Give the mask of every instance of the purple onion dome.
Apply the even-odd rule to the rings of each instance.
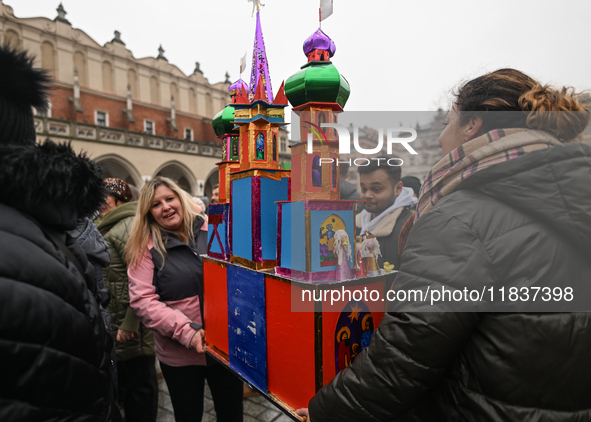
[[[311,52],[317,49],[325,50],[329,52],[329,56],[332,57],[336,50],[336,45],[319,27],[312,35],[308,37],[304,43],[303,48],[304,52],[306,56]]]
[[[244,89],[245,87],[248,91],[248,86],[245,81],[243,81],[240,77],[240,79],[233,83],[228,89],[229,93],[230,92],[233,90]]]

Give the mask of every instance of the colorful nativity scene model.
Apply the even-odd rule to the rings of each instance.
[[[242,378],[295,419],[295,409],[307,406],[311,397],[340,371],[349,365],[367,345],[384,312],[384,301],[376,305],[349,297],[336,303],[314,300],[326,290],[336,288],[348,291],[379,290],[383,296],[392,283],[394,275],[381,273],[376,264],[380,246],[370,233],[356,238],[355,201],[339,200],[338,139],[334,129],[321,127],[321,123],[335,123],[349,96],[350,85],[330,61],[336,50],[334,42],[319,28],[303,44],[308,61],[273,94],[259,14],[257,10],[255,36],[250,85],[240,79],[229,87],[232,102],[213,119],[214,130],[223,143],[223,158],[219,165],[220,204],[209,205],[208,255],[204,259],[204,310],[207,352],[228,366]],[[299,117],[302,142],[291,146],[291,167],[278,163],[278,129],[285,125],[284,110],[289,101]]]

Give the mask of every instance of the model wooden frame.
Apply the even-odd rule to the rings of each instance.
[[[349,259],[345,252],[346,247],[355,245],[355,201],[340,201],[339,140],[335,128],[322,128],[323,123],[335,123],[349,95],[348,84],[330,63],[322,63],[322,70],[329,68],[332,88],[326,86],[326,77],[314,70],[310,87],[297,85],[288,90],[299,105],[293,109],[300,117],[301,143],[292,146],[291,171],[281,169],[278,162],[278,128],[284,125],[284,108],[289,103],[283,83],[273,100],[258,13],[250,91],[237,81],[242,88],[233,93],[234,122],[239,138],[238,163],[231,156],[231,135],[224,135],[224,155],[220,167],[220,196],[230,203],[210,208],[210,243],[208,254],[204,259],[204,315],[207,351],[297,420],[295,409],[307,407],[310,399],[341,370],[350,365],[362,348],[366,347],[385,310],[385,300],[372,303],[350,298],[333,303],[315,299],[333,289],[347,292],[377,290],[383,298],[393,282],[394,274],[340,281],[334,279],[355,277],[354,255]],[[335,44],[331,42],[326,50],[315,49],[307,59],[327,60]],[[340,102],[301,102],[310,99]],[[342,259],[343,255],[352,272],[347,270]],[[309,135],[311,140],[311,152],[307,151]],[[310,88],[310,93],[296,92]]]
[[[337,123],[339,114],[342,110],[338,104],[309,103],[293,109],[300,116],[300,128],[302,142],[291,146],[292,160],[292,201],[300,201],[317,199],[328,200],[340,200],[340,175],[338,170],[337,161],[339,157],[339,147],[337,133],[334,128],[322,128],[321,123]],[[320,182],[316,184],[313,175],[314,169],[321,168]],[[312,139],[312,153],[308,153],[308,139]],[[330,165],[327,160],[320,166],[320,159],[333,159]]]
[[[275,268],[276,264],[277,232],[277,207],[276,202],[290,200],[290,170],[282,170],[250,169],[230,174],[231,183],[230,202],[230,242],[232,251],[230,261],[258,270]]]
[[[298,301],[304,291],[320,293],[327,289],[344,289],[348,291],[379,290],[383,296],[393,282],[394,274],[337,283],[323,282],[312,284],[250,269],[205,256],[204,261],[205,283],[204,294],[207,299],[204,306],[204,316],[206,323],[206,343],[209,353],[230,367],[243,378],[294,416],[295,409],[307,407],[309,401],[320,388],[332,380],[337,372],[339,355],[337,337],[338,321],[351,313],[350,304],[345,300],[331,306],[330,302]],[[375,327],[379,324],[385,310],[384,301],[368,307]],[[298,312],[292,311],[296,305]]]
[[[209,206],[208,237],[207,255],[209,256],[224,260],[229,261],[231,252],[229,233],[230,232],[229,225],[230,221],[229,216],[229,203],[221,203],[217,204],[213,204]]]
[[[308,200],[310,201],[282,202],[278,204],[278,229],[280,234],[277,244],[277,265],[275,269],[277,274],[288,277],[308,281],[324,281],[335,280],[337,263],[334,259],[328,259],[329,256],[334,258],[336,252],[330,248],[330,241],[336,230],[343,229],[347,232],[350,242],[354,242],[356,230],[355,223],[355,207],[356,201],[336,201]],[[348,262],[350,268],[354,270],[355,266],[355,261],[351,258]]]
[[[258,101],[253,104],[245,105],[235,105],[235,123],[239,126],[240,138],[240,170],[247,170],[253,168],[259,168],[276,169],[279,167],[278,160],[278,140],[279,126],[285,126],[283,105],[277,106],[269,105],[263,101]],[[257,155],[257,150],[261,147],[259,139],[261,135],[264,139],[263,157]]]

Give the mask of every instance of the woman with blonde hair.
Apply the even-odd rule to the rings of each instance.
[[[591,420],[591,342],[590,261],[588,257],[591,235],[591,145],[578,142],[589,121],[589,113],[570,88],[553,89],[514,69],[500,69],[465,83],[459,90],[439,139],[444,156],[430,171],[421,190],[415,222],[402,249],[400,269],[391,293],[407,293],[405,301],[392,302],[366,349],[315,396],[300,414],[309,414],[311,422],[338,421],[574,421]]]
[[[141,191],[136,214],[127,246],[130,304],[143,323],[154,331],[156,353],[170,394],[176,421],[200,421],[202,417],[204,382],[206,378],[211,390],[218,421],[242,421],[242,382],[223,367],[206,359],[203,347],[204,332],[203,325],[203,263],[200,254],[206,253],[207,229],[202,218],[197,214],[189,196],[172,179],[157,177],[146,184]]]

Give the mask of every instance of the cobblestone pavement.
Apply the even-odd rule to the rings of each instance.
[[[258,395],[253,397],[244,398],[243,402],[244,412],[244,422],[253,422],[257,421],[272,422],[292,422],[292,419],[282,413],[278,409],[262,396]],[[170,398],[166,384],[162,377],[159,381],[159,397],[157,422],[174,422],[174,415]],[[210,391],[206,383],[204,402],[204,411],[203,422],[216,422],[216,417],[214,407]]]

